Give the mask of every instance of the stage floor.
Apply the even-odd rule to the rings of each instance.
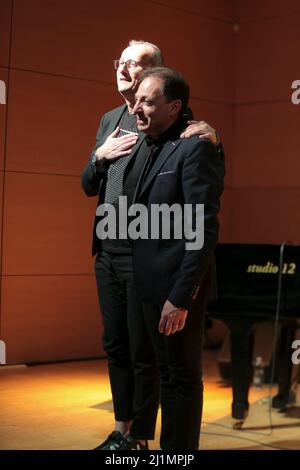
[[[112,405],[106,363],[106,359],[30,366],[21,368],[2,367],[0,371],[0,409],[1,413],[0,432],[0,449],[4,450],[81,450],[92,449],[105,439],[112,430],[113,422]],[[206,350],[204,354],[204,406],[200,448],[205,450],[222,449],[270,450],[278,448],[285,449],[300,449],[300,395],[298,389],[298,399],[296,404],[283,413],[269,408],[270,389],[266,384],[260,389],[251,388],[250,393],[251,405],[249,415],[241,430],[234,430],[230,414],[231,404],[231,388],[221,381],[218,372],[215,351]],[[155,440],[150,442],[150,450],[159,449],[159,437],[160,419],[159,415]],[[272,395],[276,394],[276,387],[273,387]]]

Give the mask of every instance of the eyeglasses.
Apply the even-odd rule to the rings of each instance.
[[[139,63],[135,61],[130,59],[126,61],[119,59],[115,60],[114,61],[114,68],[117,69],[124,66],[126,67],[126,69],[131,71],[135,69],[139,64]]]

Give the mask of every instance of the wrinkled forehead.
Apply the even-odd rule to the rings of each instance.
[[[128,60],[130,59],[141,63],[146,66],[150,65],[151,57],[153,53],[153,51],[151,47],[144,45],[141,44],[137,45],[133,45],[128,47],[122,52],[121,57],[122,60]]]

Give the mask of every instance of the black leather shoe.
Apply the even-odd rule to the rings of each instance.
[[[286,409],[287,407],[296,403],[296,393],[291,390],[290,389],[288,396],[286,396],[279,394],[273,397],[272,402],[272,407],[277,409],[282,410]]]
[[[119,451],[126,450],[149,450],[148,443],[148,441],[146,441],[145,445],[143,444],[138,440],[129,435],[124,437],[123,441],[117,450]]]
[[[124,437],[119,431],[113,431],[107,438],[104,442],[95,448],[94,450],[110,450],[114,451],[119,449],[125,438]]]

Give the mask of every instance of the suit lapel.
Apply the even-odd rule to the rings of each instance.
[[[170,141],[165,144],[160,154],[156,160],[147,177],[142,186],[143,176],[146,164],[146,162],[139,178],[137,186],[134,197],[134,201],[144,193],[151,183],[161,168],[179,145],[181,144],[181,140],[179,139],[175,141]]]
[[[112,114],[107,127],[103,138],[103,143],[109,135],[114,131],[119,124],[122,116],[127,107],[126,105],[122,105],[113,112],[115,113]],[[132,151],[128,160],[126,167],[131,159],[132,159],[138,150],[141,144],[145,137],[145,134],[141,132],[138,132],[138,139],[136,143],[132,148]],[[123,184],[124,186],[124,182],[125,172],[124,170],[123,179]]]
[[[123,105],[116,109],[114,113],[112,114],[105,132],[105,134],[103,137],[103,142],[105,141],[108,136],[109,135],[115,130],[121,119],[122,115],[124,112],[126,108],[126,105]]]

